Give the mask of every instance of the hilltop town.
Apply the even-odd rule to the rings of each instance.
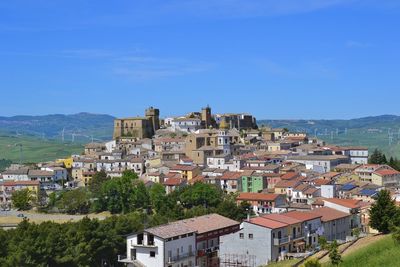
[[[216,212],[146,228],[126,237],[126,251],[118,258],[118,262],[133,266],[259,266],[289,258],[304,258],[319,250],[321,237],[327,241],[343,243],[351,241],[362,235],[377,233],[369,224],[370,208],[381,190],[389,190],[393,199],[400,200],[400,172],[383,162],[369,164],[370,153],[367,147],[331,145],[304,133],[258,125],[255,117],[247,113],[212,114],[212,108],[208,106],[181,116],[161,118],[159,109],[150,107],[144,111],[143,117],[115,118],[113,139],[107,142],[86,144],[82,155],[72,155],[68,158],[28,165],[14,164],[0,174],[0,201],[2,209],[7,210],[14,206],[13,197],[14,192],[25,190],[37,196],[45,207],[52,197],[65,191],[72,192],[89,188],[95,176],[102,172],[109,180],[121,178],[129,171],[149,189],[160,185],[168,196],[194,185],[203,184],[216,189],[225,197],[232,197],[237,207],[247,207],[241,220],[229,218]]]

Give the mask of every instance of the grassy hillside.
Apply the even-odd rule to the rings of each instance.
[[[292,131],[301,131],[306,132],[311,136],[315,136],[326,141],[326,142],[339,145],[356,145],[367,146],[371,150],[378,148],[384,151],[389,156],[400,157],[400,116],[388,115],[382,115],[384,116],[369,117],[357,119],[345,120],[262,120],[258,121],[258,125],[269,125],[273,127],[286,128],[290,129]],[[391,136],[391,143],[389,146],[389,136]]]
[[[41,138],[55,139],[62,140],[62,133],[64,133],[64,140],[72,140],[74,134],[75,141],[76,140],[88,142],[92,137],[96,139],[106,140],[112,138],[113,124],[114,117],[108,115],[84,113],[77,113],[79,114],[65,115],[60,114],[39,116],[24,116],[0,117],[0,132],[4,132],[10,135],[18,136],[20,134],[34,136]]]
[[[2,135],[0,138],[0,159],[8,159],[14,162],[19,162],[20,158],[20,148],[17,144],[22,144],[22,150],[23,162],[36,162],[47,161],[65,157],[69,156],[72,154],[80,154],[83,150],[83,144],[62,143],[58,141],[50,140],[43,140],[38,138],[25,136],[15,137],[6,136]]]
[[[393,267],[400,266],[400,246],[395,244],[391,236],[387,236],[362,248],[348,255],[343,257],[343,262],[339,267],[373,267],[382,266]],[[330,264],[325,264],[326,267],[331,266]]]

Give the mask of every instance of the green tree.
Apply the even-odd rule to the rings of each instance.
[[[327,249],[328,247],[327,239],[323,236],[320,236],[318,239],[319,244],[323,250]]]
[[[361,233],[361,232],[360,228],[355,228],[352,230],[352,234],[356,237],[354,238],[358,239]]]
[[[12,194],[11,201],[12,199],[12,205],[19,210],[29,210],[31,207],[31,203],[33,199],[33,195],[31,191],[28,189],[23,189],[15,191]]]
[[[369,161],[370,164],[387,164],[387,160],[385,154],[381,153],[383,152],[381,151],[377,149],[376,148],[370,156]]]
[[[307,261],[306,261],[304,265],[304,267],[320,267],[322,266],[320,262],[319,263],[318,259],[311,259]]]
[[[330,245],[329,256],[330,260],[332,265],[334,266],[338,266],[342,261],[341,255],[338,250],[338,245],[336,240]]]
[[[400,245],[400,226],[392,226],[391,230],[392,234],[392,237],[396,244]]]
[[[397,211],[394,200],[392,200],[389,190],[381,190],[378,194],[377,200],[372,205],[370,209],[370,226],[375,229],[382,233],[389,233],[392,220],[396,215]]]
[[[68,191],[62,193],[59,200],[58,199],[57,204],[58,208],[70,214],[74,214],[78,213],[82,214],[86,214],[89,212],[90,204],[88,195],[86,189],[82,188],[77,189]]]
[[[223,196],[222,190],[213,185],[198,182],[193,185],[188,186],[182,189],[179,193],[179,199],[182,204],[185,208],[191,208],[195,206],[199,206],[202,205],[207,208],[208,207],[217,207],[222,200]]]
[[[103,170],[99,171],[101,172],[96,172],[93,176],[89,183],[89,191],[91,192],[96,196],[100,193],[102,184],[108,180],[108,178],[106,172]]]
[[[138,178],[137,174],[134,171],[130,170],[125,170],[123,173],[122,177],[125,178],[132,180],[137,180]]]
[[[133,208],[136,210],[141,210],[146,211],[150,208],[151,204],[150,205],[151,201],[149,193],[143,181],[136,181],[135,180],[132,201],[133,199]]]
[[[158,183],[154,184],[153,184],[149,190],[149,194],[151,203],[152,210],[158,213],[162,208],[163,207],[167,197],[166,196],[166,192],[164,186]]]

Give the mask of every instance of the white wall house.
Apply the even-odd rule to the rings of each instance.
[[[171,123],[171,127],[173,131],[179,131],[188,132],[186,133],[194,132],[201,128],[201,120],[196,118],[175,118]]]
[[[194,267],[195,265],[195,261],[196,241],[195,232],[190,228],[180,224],[179,227],[174,223],[147,229],[142,233],[141,233],[130,236],[127,239],[127,256],[119,256],[119,262],[127,264],[128,267],[139,266],[166,267],[168,266],[177,267],[185,266]]]

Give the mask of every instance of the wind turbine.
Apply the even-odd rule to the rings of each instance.
[[[23,153],[22,149],[23,145],[21,143],[18,143],[14,144],[14,146],[18,146],[19,147],[20,161],[19,163],[22,164]]]

